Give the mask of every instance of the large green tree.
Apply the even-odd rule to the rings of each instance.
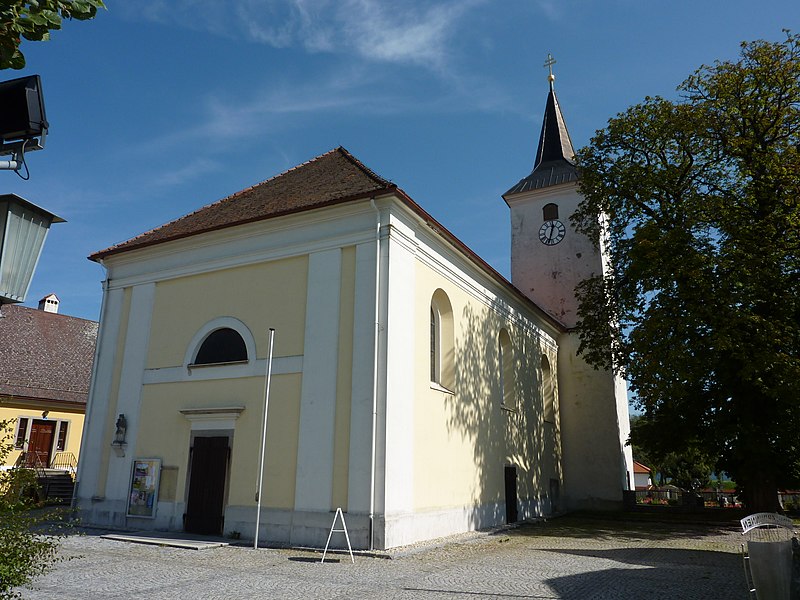
[[[98,9],[105,7],[103,0],[0,0],[0,69],[21,69],[25,67],[25,58],[19,48],[22,40],[35,41],[49,40],[51,30],[61,29],[63,19],[89,20],[95,17]]]
[[[776,488],[800,482],[800,36],[787,31],[785,42],[743,42],[738,59],[701,67],[679,87],[680,99],[648,98],[615,117],[578,154],[584,200],[573,218],[574,225],[608,250],[608,273],[579,284],[581,351],[590,363],[623,371],[650,426],[638,430],[635,442],[644,447],[700,448],[715,458],[717,470],[730,473],[741,486],[741,495],[752,510],[777,510]]]

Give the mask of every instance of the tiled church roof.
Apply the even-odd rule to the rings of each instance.
[[[94,261],[120,252],[237,225],[349,201],[397,189],[395,185],[374,173],[343,148],[339,147],[269,179],[127,241],[92,254],[89,258]]]
[[[274,177],[129,240],[90,255],[91,260],[99,261],[111,255],[238,225],[342,203],[367,199],[381,194],[392,193],[415,213],[432,229],[523,302],[532,306],[546,320],[558,328],[564,327],[534,303],[435,219],[392,182],[377,175],[342,147],[339,147]]]
[[[85,405],[88,395],[98,326],[96,322],[25,307],[14,304],[4,304],[0,310],[0,390],[0,403],[11,398],[60,401]]]

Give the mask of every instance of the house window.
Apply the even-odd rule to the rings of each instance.
[[[452,390],[454,386],[454,352],[452,308],[448,297],[443,290],[439,289],[432,296],[430,307],[430,375],[431,382],[448,389]]]
[[[212,331],[202,343],[193,362],[197,365],[222,363],[244,361],[248,360],[246,345],[241,335],[235,330],[228,328],[223,328]]]
[[[510,337],[506,329],[502,329],[499,334],[498,339],[498,367],[500,383],[500,388],[502,396],[502,405],[506,408],[512,409],[516,407],[514,388],[513,352]]]
[[[28,424],[28,418],[19,418],[16,436],[14,446],[17,449],[23,449],[24,447],[26,436]]]
[[[543,220],[546,221],[555,220],[559,218],[559,213],[557,205],[553,203],[547,203],[543,208]]]
[[[60,423],[57,440],[56,449],[58,451],[65,451],[66,447],[68,428],[68,422],[62,420]]]
[[[544,420],[546,422],[555,423],[555,388],[552,371],[549,360],[543,355],[541,359],[542,389]]]

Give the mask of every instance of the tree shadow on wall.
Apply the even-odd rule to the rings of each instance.
[[[463,436],[471,444],[476,481],[471,497],[475,505],[496,506],[492,512],[473,511],[473,526],[479,528],[503,522],[505,515],[504,468],[509,465],[517,468],[517,487],[520,503],[529,500],[519,517],[528,518],[549,505],[547,497],[550,478],[560,479],[560,446],[557,442],[558,431],[551,425],[545,426],[542,416],[541,358],[544,350],[543,340],[536,331],[526,332],[502,305],[494,304],[476,310],[469,304],[455,320],[454,374],[455,384],[454,394],[445,398],[448,415],[447,427],[450,434]],[[499,336],[502,329],[508,331],[512,352],[512,382],[501,376]],[[513,386],[513,402],[513,406],[505,406],[502,386]]]

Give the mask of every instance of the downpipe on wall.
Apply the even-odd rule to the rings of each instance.
[[[374,550],[374,523],[376,475],[376,438],[377,418],[379,350],[380,328],[379,318],[380,296],[380,275],[381,247],[380,243],[381,221],[380,212],[375,203],[375,198],[371,197],[369,202],[376,215],[376,223],[375,242],[376,252],[374,304],[374,318],[375,322],[374,333],[373,360],[373,387],[372,410],[371,454],[370,477],[369,544],[369,551]]]

